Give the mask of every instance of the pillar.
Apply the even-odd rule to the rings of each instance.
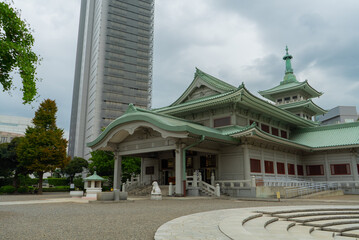
[[[119,190],[121,186],[122,170],[122,157],[117,151],[115,154],[114,171],[113,187],[115,190]]]
[[[246,180],[250,180],[250,163],[249,150],[247,145],[244,145],[244,149],[243,147],[244,153],[244,179]]]
[[[326,181],[330,181],[331,171],[330,166],[328,160],[327,152],[325,152],[324,159],[324,172],[326,180]]]
[[[183,189],[183,172],[182,153],[182,148],[180,145],[176,147],[175,154],[175,183],[176,181],[175,188],[175,193],[178,194],[182,195],[184,194]]]
[[[351,171],[353,175],[353,179],[354,181],[358,181],[359,180],[358,171],[357,165],[356,156],[357,155],[355,151],[354,151],[350,154],[352,155],[351,158],[352,162],[351,167],[352,165],[351,170]]]

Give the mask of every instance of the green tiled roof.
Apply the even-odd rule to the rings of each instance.
[[[178,104],[182,103],[185,98],[186,100],[186,98],[197,84],[200,80],[211,88],[219,92],[219,93],[223,93],[231,91],[238,89],[237,88],[225,82],[206,73],[197,68],[196,69],[196,70],[193,81],[180,97],[173,103],[172,102],[171,106],[179,105]]]
[[[128,109],[125,114],[118,118],[108,125],[105,130],[101,133],[99,137],[93,141],[87,144],[88,147],[92,147],[96,145],[102,141],[111,130],[122,124],[130,122],[138,121],[142,121],[150,123],[164,130],[175,132],[187,132],[196,135],[203,135],[209,138],[221,140],[225,141],[229,141],[236,142],[236,139],[229,136],[223,135],[221,131],[216,129],[200,125],[200,124],[189,121],[171,116],[135,107],[131,103]]]
[[[83,180],[88,181],[104,181],[107,180],[103,178],[98,175],[97,176],[96,170],[93,175],[88,177]]]
[[[323,109],[314,103],[313,103],[311,99],[307,99],[309,100],[298,101],[286,104],[278,105],[279,108],[287,110],[299,108],[307,108],[314,112],[316,115],[323,114],[327,113],[327,111]]]
[[[297,131],[291,133],[290,140],[300,144],[304,144],[313,148],[318,148],[331,147],[342,146],[359,145],[359,122],[352,123],[336,124],[311,128],[298,129]]]
[[[259,95],[260,94],[264,97],[273,101],[276,101],[275,97],[273,97],[273,95],[300,89],[308,93],[311,97],[311,98],[320,96],[324,93],[320,92],[319,92],[309,85],[309,84],[306,79],[306,81],[302,82],[291,82],[279,85],[270,89],[262,91],[259,91]]]

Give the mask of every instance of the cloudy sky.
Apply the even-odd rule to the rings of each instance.
[[[155,0],[154,58],[153,67],[153,107],[159,107],[170,104],[177,99],[193,79],[195,67],[236,86],[244,82],[247,88],[253,93],[273,87],[281,81],[284,75],[284,62],[282,58],[285,53],[285,45],[289,46],[289,53],[293,55],[292,66],[299,81],[308,80],[313,87],[325,94],[313,101],[327,110],[339,105],[355,105],[359,111],[359,87],[359,33],[358,29],[359,17],[359,1],[353,0],[338,1],[326,0],[291,0],[254,1],[216,0]],[[17,88],[11,94],[0,92],[0,115],[14,115],[32,118],[40,102],[47,98],[55,99],[58,106],[58,126],[65,129],[67,138],[69,129],[77,38],[80,7],[80,0],[14,0],[14,6],[22,10],[22,15],[34,30],[35,50],[44,59],[38,70],[38,77],[43,79],[38,85],[40,97],[31,105],[22,105],[21,94]],[[20,86],[19,79],[15,85]]]

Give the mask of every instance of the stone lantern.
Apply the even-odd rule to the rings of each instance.
[[[107,180],[97,175],[96,170],[93,175],[88,177],[84,179],[85,183],[86,194],[86,198],[91,199],[96,199],[97,201],[97,193],[102,192],[102,188],[101,186],[103,181]]]

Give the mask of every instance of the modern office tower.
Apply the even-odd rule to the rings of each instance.
[[[27,127],[29,126],[33,126],[32,120],[33,119],[24,117],[12,116],[0,115],[0,143],[10,142],[14,137],[19,137],[24,136]]]
[[[106,126],[125,112],[129,103],[142,108],[150,108],[151,102],[152,66],[153,28],[154,0],[82,0],[80,18],[74,83],[69,142],[68,152],[70,156],[83,157],[87,160],[90,156],[90,149],[86,147],[86,143],[95,139]]]

